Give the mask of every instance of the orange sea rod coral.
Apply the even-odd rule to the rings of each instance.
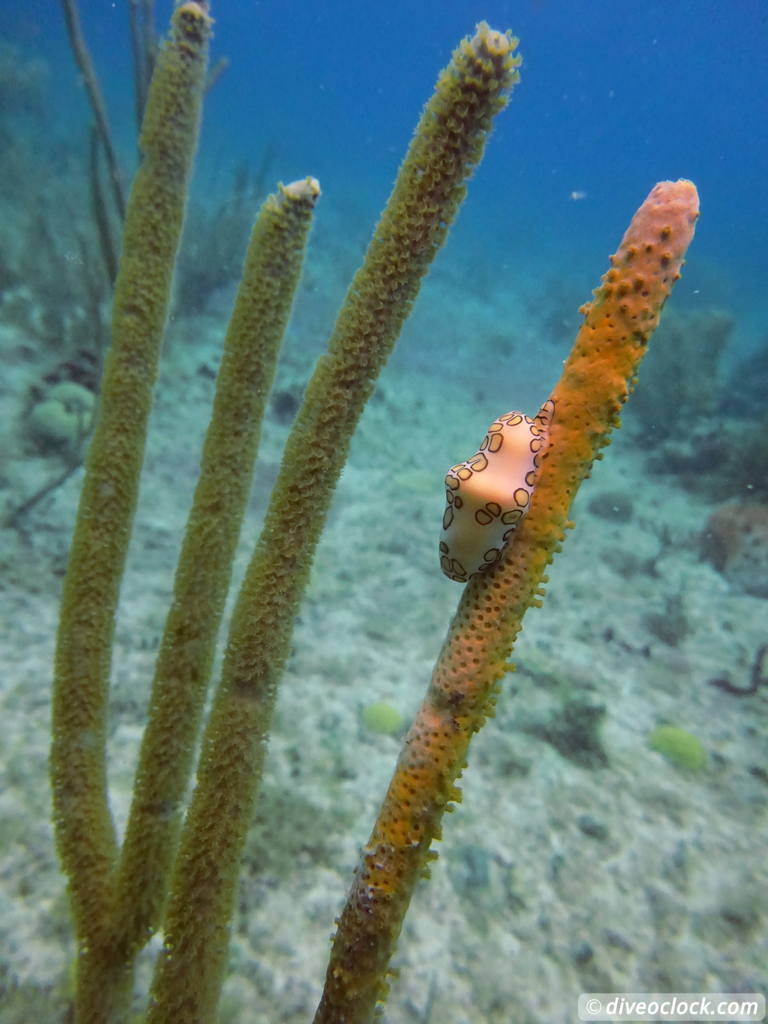
[[[634,217],[593,300],[582,308],[585,320],[551,398],[555,407],[547,447],[529,511],[497,563],[472,578],[465,588],[434,671],[426,697],[406,737],[395,772],[339,922],[323,997],[314,1024],[368,1022],[375,1005],[386,994],[386,971],[415,882],[429,861],[432,840],[439,837],[442,814],[460,795],[455,783],[465,766],[469,742],[493,708],[498,683],[508,669],[508,657],[528,606],[539,603],[546,569],[563,540],[573,497],[607,440],[629,391],[664,303],[676,281],[698,216],[698,196],[691,181],[658,183]]]

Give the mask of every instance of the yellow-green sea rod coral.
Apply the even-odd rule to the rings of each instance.
[[[474,37],[463,42],[442,74],[419,123],[389,201],[339,315],[328,349],[317,365],[290,436],[263,529],[234,610],[221,681],[203,743],[197,785],[185,824],[164,927],[166,944],[153,989],[150,1024],[168,1021],[202,1024],[212,1020],[226,962],[228,925],[233,904],[239,861],[254,804],[278,682],[287,657],[292,627],[336,482],[346,459],[353,430],[416,296],[422,280],[464,196],[468,177],[481,156],[493,116],[504,106],[509,89],[517,79],[514,39],[480,24]]]
[[[444,811],[461,796],[455,783],[465,766],[470,740],[492,713],[498,684],[509,667],[507,660],[527,607],[539,603],[545,571],[564,538],[572,499],[616,424],[663,305],[676,280],[698,216],[698,196],[688,180],[657,184],[635,215],[593,301],[582,308],[586,318],[551,398],[555,407],[548,444],[533,493],[531,508],[497,562],[466,585],[434,671],[428,692],[405,739],[400,757],[339,922],[316,1024],[366,1024],[386,992],[386,973],[415,884],[429,862],[432,839],[439,838]]]
[[[216,639],[230,582],[233,559],[250,488],[265,404],[273,381],[279,348],[287,324],[300,273],[313,210],[320,192],[317,180],[309,178],[283,186],[266,200],[255,223],[223,349],[211,418],[202,452],[200,474],[178,562],[173,595],[155,667],[149,720],[144,734],[131,809],[118,874],[115,938],[126,949],[143,946],[158,925],[181,820],[182,801],[188,785]]]
[[[51,765],[57,846],[69,883],[77,937],[82,949],[77,1019],[92,1022],[108,1019],[110,992],[126,979],[104,976],[111,970],[101,958],[110,943],[116,840],[107,802],[105,756],[107,694],[115,611],[136,500],[148,417],[168,305],[171,275],[183,218],[188,175],[197,141],[200,105],[206,72],[210,20],[203,5],[189,1],[174,11],[170,38],[160,52],[140,141],[143,158],[131,194],[125,225],[120,271],[116,282],[111,347],[106,360],[100,400],[63,590],[55,663]]]

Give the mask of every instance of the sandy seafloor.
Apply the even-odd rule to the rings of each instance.
[[[628,422],[576,500],[576,525],[552,568],[544,608],[530,611],[494,718],[473,743],[460,806],[448,817],[431,880],[420,885],[398,946],[391,995],[382,1017],[391,1024],[569,1024],[580,991],[764,991],[768,988],[768,866],[765,855],[768,691],[740,699],[708,684],[717,675],[746,684],[755,651],[765,639],[766,601],[739,593],[699,556],[697,539],[712,506],[647,470]],[[221,1019],[242,1024],[308,1022],[319,996],[333,924],[397,755],[399,740],[365,729],[360,710],[382,700],[411,716],[421,698],[461,588],[439,573],[436,551],[445,468],[473,453],[493,417],[524,402],[531,414],[554,381],[578,317],[564,327],[561,347],[547,340],[521,291],[501,288],[478,299],[465,283],[466,268],[449,251],[427,283],[397,352],[363,418],[320,546],[279,699],[257,822],[247,847]],[[72,942],[49,818],[47,767],[51,663],[60,583],[80,480],[79,472],[32,513],[21,532],[3,531],[2,683],[0,690],[0,982],[6,994],[0,1021],[64,1020]],[[124,822],[147,690],[213,384],[224,299],[208,315],[171,322],[148,451],[142,495],[116,634],[109,760],[115,818]],[[300,390],[358,252],[325,246],[320,228],[284,352],[277,387]],[[58,469],[56,460],[31,455],[18,436],[19,396],[48,366],[13,327],[3,323],[2,415],[16,433],[2,470],[10,494],[23,498]],[[536,724],[550,720],[574,699],[606,707],[601,732],[607,763],[584,768],[537,734]],[[238,575],[251,548],[288,427],[268,414],[250,509],[239,547]],[[648,735],[660,722],[680,725],[698,736],[709,754],[704,771],[686,775],[648,747]],[[632,503],[628,519],[610,515],[616,491]],[[687,628],[664,632],[670,606],[681,612]],[[149,954],[142,958],[138,980],[148,980]],[[486,361],[485,337],[494,337],[493,359]]]

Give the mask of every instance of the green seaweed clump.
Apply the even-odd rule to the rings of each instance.
[[[388,703],[382,702],[377,702],[366,706],[362,711],[362,720],[367,729],[374,733],[395,736],[401,732],[404,720],[402,713]]]
[[[707,753],[699,739],[691,733],[681,728],[669,725],[658,726],[650,735],[648,741],[650,748],[658,752],[677,768],[692,773],[698,773],[705,767],[707,760]]]

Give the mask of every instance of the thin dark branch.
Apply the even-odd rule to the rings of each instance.
[[[150,83],[154,67],[155,57],[158,43],[155,31],[153,0],[128,0],[129,8],[129,19],[132,48],[137,132],[140,132]]]
[[[82,32],[76,0],[61,0],[66,25],[71,48],[86,89],[95,118],[96,126],[104,148],[114,199],[121,221],[125,214],[125,198],[120,171],[110,131],[105,103],[96,72]]]
[[[205,86],[205,94],[207,95],[228,68],[229,68],[231,61],[225,56],[221,56],[210,69],[207,78]]]
[[[103,140],[94,125],[90,133],[89,160],[89,171],[92,214],[96,227],[105,271],[110,288],[114,285],[118,268],[118,248],[106,206],[99,166],[99,148],[103,148]]]
[[[749,683],[745,686],[739,686],[733,683],[726,677],[720,677],[710,680],[708,684],[736,696],[746,696],[756,694],[761,687],[768,684],[768,643],[758,646],[751,670]]]
[[[22,520],[31,510],[37,504],[49,494],[59,487],[82,465],[83,459],[82,451],[73,461],[66,466],[62,473],[52,479],[45,484],[19,506],[11,511],[4,520],[3,525],[8,528],[18,528]]]

